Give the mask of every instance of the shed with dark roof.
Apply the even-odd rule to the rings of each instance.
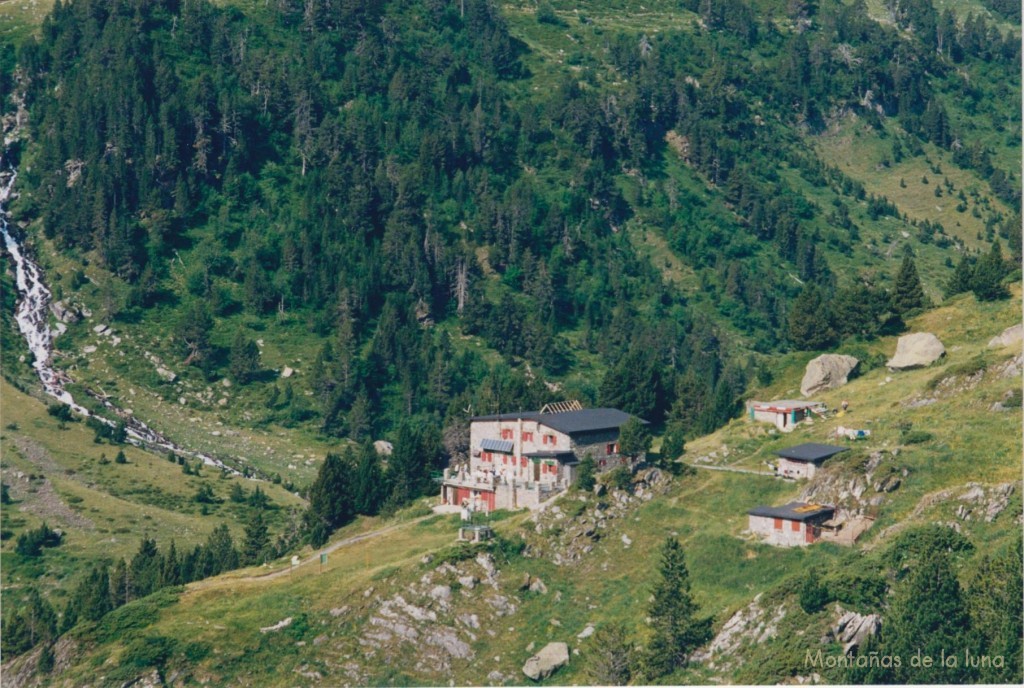
[[[839,453],[847,451],[846,447],[814,443],[805,443],[791,447],[782,449],[776,452],[779,459],[776,466],[777,473],[782,476],[796,479],[813,477],[818,467],[825,461]]]
[[[767,543],[779,546],[803,546],[813,543],[820,538],[823,524],[834,516],[835,507],[801,502],[791,502],[781,506],[759,506],[748,511],[750,531],[763,537]]]
[[[837,454],[848,450],[847,447],[814,443],[805,443],[798,445],[782,449],[775,453],[780,457],[795,461],[808,462],[819,464]]]

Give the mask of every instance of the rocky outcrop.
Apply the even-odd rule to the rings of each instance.
[[[553,642],[548,644],[537,653],[529,658],[524,665],[522,670],[526,676],[535,681],[546,679],[563,666],[567,665],[569,661],[569,653],[567,644],[563,642]]]
[[[808,362],[801,385],[801,395],[808,397],[841,386],[847,383],[849,375],[855,370],[859,363],[858,359],[849,355],[824,354]]]
[[[50,310],[61,323],[72,324],[77,322],[81,319],[82,315],[81,311],[75,306],[65,301],[56,301],[51,303]]]
[[[611,489],[601,497],[595,497],[585,493],[570,493],[544,511],[535,513],[535,531],[538,535],[551,531],[554,537],[530,543],[525,553],[528,557],[547,558],[559,566],[570,565],[581,560],[593,551],[595,543],[603,537],[612,536],[617,524],[621,522],[640,504],[666,492],[671,486],[672,476],[658,468],[646,468],[638,471],[633,477],[628,490]],[[619,533],[619,538],[626,547],[633,541]]]
[[[835,626],[831,628],[828,635],[822,640],[829,641],[834,640],[842,644],[844,654],[850,655],[855,654],[858,649],[863,646],[868,637],[876,635],[881,627],[881,617],[877,614],[862,615],[853,611],[848,611],[838,608],[840,617]]]
[[[1007,328],[999,335],[991,339],[987,345],[991,348],[999,348],[1014,345],[1019,345],[1024,339],[1024,324],[1017,324]]]
[[[692,653],[691,661],[705,663],[710,669],[729,670],[738,656],[738,651],[747,644],[760,644],[776,636],[778,631],[778,625],[786,615],[785,605],[780,605],[769,611],[760,605],[762,594],[758,594],[750,604],[736,612],[724,625],[708,646]]]
[[[1016,489],[1014,483],[1006,483],[988,486],[983,486],[977,483],[968,483],[969,489],[958,498],[961,503],[957,508],[956,515],[962,520],[981,519],[988,523],[992,522],[1007,508],[1010,498]]]
[[[939,339],[932,333],[913,333],[899,338],[895,355],[886,363],[887,367],[893,370],[911,369],[930,365],[945,355],[945,348]]]

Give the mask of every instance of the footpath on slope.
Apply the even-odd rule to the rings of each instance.
[[[260,582],[272,580],[288,575],[297,569],[319,561],[321,554],[330,554],[341,548],[369,539],[381,536],[395,531],[405,527],[414,525],[434,516],[434,513],[392,525],[387,527],[353,536],[335,542],[323,549],[317,550],[314,554],[294,565],[288,565],[284,568],[238,578],[220,578],[219,582],[228,583]],[[199,582],[201,588],[203,583],[211,583],[219,579],[207,579]]]

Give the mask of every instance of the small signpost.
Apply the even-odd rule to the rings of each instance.
[[[294,568],[298,566],[300,561],[298,556],[294,555],[291,558],[289,574],[294,570]]]
[[[328,556],[326,552],[321,552],[319,558],[319,563],[320,567],[318,572],[322,574],[323,570],[323,567],[327,560],[327,556]]]

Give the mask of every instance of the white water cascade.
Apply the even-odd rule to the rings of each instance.
[[[38,375],[45,393],[70,407],[75,412],[86,417],[94,415],[86,408],[76,402],[64,386],[71,378],[52,366],[53,338],[48,321],[48,311],[52,296],[43,279],[42,271],[29,255],[24,244],[9,223],[8,203],[16,197],[14,187],[18,172],[7,163],[5,149],[0,155],[0,228],[6,249],[13,262],[19,299],[15,315],[16,323],[33,356],[33,367]],[[100,395],[89,394],[124,422],[128,440],[136,445],[162,451],[173,452],[201,460],[206,464],[238,473],[218,460],[206,454],[182,448]],[[115,424],[108,419],[96,416],[100,420],[109,425]],[[5,144],[9,144],[13,137],[5,137]]]

